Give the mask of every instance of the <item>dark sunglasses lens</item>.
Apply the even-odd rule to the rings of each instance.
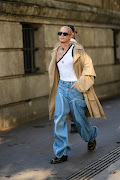
[[[68,33],[64,32],[63,34],[64,36],[68,36]]]
[[[58,35],[61,36],[62,34],[62,32],[58,32]]]
[[[76,33],[77,35],[77,30]]]
[[[68,36],[68,33],[64,32],[58,32],[58,34],[60,37],[63,33],[64,36]]]

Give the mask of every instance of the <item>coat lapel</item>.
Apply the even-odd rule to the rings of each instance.
[[[74,49],[73,56],[73,64],[75,64],[75,63],[78,59],[80,57],[80,53],[78,53],[77,49]]]
[[[74,44],[75,46],[73,52],[73,64],[78,60],[81,55],[80,54],[79,50],[84,50],[83,46],[79,44],[74,42],[70,42],[70,44]]]

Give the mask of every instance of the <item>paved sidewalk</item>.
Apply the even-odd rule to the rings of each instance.
[[[112,150],[120,146],[120,144],[115,143],[120,141],[120,98],[115,99],[117,98],[105,101],[102,103],[108,120],[100,119],[91,119],[92,125],[97,125],[99,129],[99,133],[97,139],[97,148],[92,152],[87,152],[87,144],[82,140],[78,134],[69,134],[69,143],[72,149],[72,151],[69,157],[67,162],[55,165],[52,165],[49,163],[50,159],[54,157],[53,151],[52,149],[52,145],[54,141],[53,130],[53,121],[49,121],[48,118],[38,121],[32,122],[28,124],[22,126],[0,134],[0,180],[58,180],[62,180],[90,164],[106,154]],[[119,160],[113,164],[105,170],[99,174],[95,176],[92,180],[104,180],[102,179],[111,180],[114,178],[114,180],[120,180],[120,160]],[[68,132],[70,129],[70,121],[68,121]]]

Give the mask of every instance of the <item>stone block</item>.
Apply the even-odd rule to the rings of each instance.
[[[61,26],[47,25],[44,26],[44,31],[45,43],[45,47],[52,47],[53,48],[58,41],[59,41],[58,36],[57,34]]]
[[[117,56],[117,60],[118,58],[120,63],[120,46],[118,47],[117,48],[117,53],[116,51]]]
[[[0,129],[13,127],[17,125],[19,125],[23,123],[38,119],[40,119],[44,117],[48,116],[48,96],[34,100],[17,104],[13,104],[12,106],[5,107],[0,109]]]
[[[38,75],[28,76],[20,78],[8,79],[4,80],[0,80],[0,92],[1,96],[0,101],[0,105],[3,105],[17,102],[37,98],[48,95],[49,93],[49,83],[48,76],[47,74],[45,75]]]
[[[24,67],[23,56],[23,52],[18,50],[19,51],[0,51],[0,77],[6,76],[10,76],[15,75],[24,74]]]
[[[99,48],[85,48],[85,50],[87,53],[92,59],[94,65],[96,66],[101,65],[114,64],[114,49],[112,48],[108,48],[102,47],[104,48],[97,47]]]
[[[39,70],[38,72],[43,73],[46,71],[46,67],[44,66],[46,66],[45,64],[45,60],[44,56],[45,58],[45,53],[44,49],[42,50],[43,49],[39,49],[39,50],[35,52],[35,66],[40,69]]]
[[[90,27],[91,28],[80,27],[76,27],[78,32],[77,37],[76,35],[76,40],[85,47],[102,47],[100,46],[108,47],[106,46],[110,47],[113,46],[113,31],[109,29],[92,28]]]
[[[77,42],[81,44],[86,47],[93,46],[95,46],[94,34],[94,30],[91,28],[76,27],[78,33],[77,34],[76,38]]]
[[[45,42],[44,37],[45,39],[44,34],[44,25],[36,24],[32,25],[34,24],[31,25],[35,28],[37,29],[34,31],[34,35],[35,47],[38,48],[43,48],[45,43],[44,40]]]
[[[48,96],[44,96],[44,97],[39,98],[35,100],[30,101],[27,103],[26,104],[26,117],[27,121],[31,120],[40,119],[44,117],[48,116],[49,112],[48,114]]]
[[[20,23],[6,22],[0,22],[0,48],[21,48],[23,47],[22,38],[22,25],[18,24]]]
[[[118,81],[120,81],[120,64],[116,65],[102,66],[95,67],[96,75],[97,73],[97,78],[95,80],[95,84],[99,85],[101,84],[112,83]]]
[[[113,31],[109,29],[96,29],[95,28],[94,33],[95,46],[112,46],[113,48]]]
[[[103,99],[110,98],[115,96],[120,95],[120,81],[118,82],[113,82],[109,84],[97,85],[99,86],[95,85],[94,88],[95,86],[95,91],[99,99]]]

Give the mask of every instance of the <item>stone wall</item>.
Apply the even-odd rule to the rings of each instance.
[[[95,89],[98,97],[103,99],[114,96],[120,95],[120,63],[115,64],[114,39],[113,32],[120,29],[120,13],[114,12],[119,10],[117,9],[113,12],[109,11],[108,1],[86,0],[87,1],[79,0],[48,0],[50,1],[44,0],[39,1],[37,0],[9,0],[5,1],[3,0],[0,4],[0,35],[0,95],[0,128],[7,128],[32,120],[48,116],[48,99],[49,91],[48,68],[51,58],[51,51],[58,40],[57,33],[60,27],[67,24],[73,24],[77,29],[78,33],[76,38],[79,43],[83,45],[86,51],[91,57],[93,60],[97,77],[95,81]],[[35,54],[35,61],[36,65],[40,69],[35,73],[25,74],[24,66],[23,45],[22,24],[29,23],[37,29],[34,34],[35,46],[38,50]],[[117,53],[118,57],[119,53]]]
[[[19,22],[14,22],[0,21],[0,35],[1,33],[0,40],[0,95],[1,93],[0,100],[0,128],[8,128],[18,124],[22,123],[42,117],[47,116],[48,114],[48,102],[49,86],[48,75],[46,72],[44,60],[44,54],[42,50],[44,47],[43,30],[43,26],[39,24],[37,25],[38,29],[35,32],[35,46],[39,48],[36,55],[36,65],[41,69],[35,74],[25,74],[24,67],[23,47],[22,24]]]

